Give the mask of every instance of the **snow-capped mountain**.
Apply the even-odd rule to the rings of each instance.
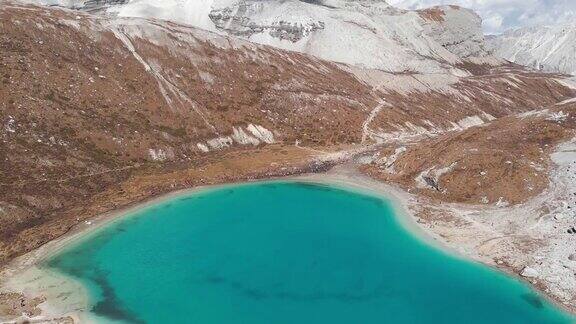
[[[483,44],[483,37],[480,28],[480,19],[472,12],[465,9],[448,7],[436,8],[429,11],[405,11],[390,6],[382,1],[341,1],[335,0],[306,2],[295,0],[291,1],[243,1],[219,7],[214,6],[209,15],[217,30],[244,37],[254,42],[311,54],[328,60],[396,72],[412,72],[435,73],[452,69],[464,59],[474,56],[485,56],[485,51],[477,44]]]
[[[550,72],[560,72],[576,75],[576,24],[541,26],[512,30],[500,35],[488,38],[488,47],[497,55],[513,62],[540,70]]]
[[[67,0],[68,6],[125,17],[154,18],[173,21],[243,38],[253,42],[313,55],[328,60],[392,72],[443,73],[467,75],[461,68],[466,62],[498,64],[499,60],[489,57],[485,49],[480,17],[470,10],[454,6],[437,7],[416,11],[402,10],[391,6],[382,0],[357,0],[353,1],[335,0],[184,0],[89,0],[85,1]],[[40,0],[45,1],[58,1],[64,5],[65,0]]]

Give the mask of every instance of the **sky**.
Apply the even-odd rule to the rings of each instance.
[[[480,14],[484,21],[483,26],[485,33],[489,34],[500,33],[508,29],[536,25],[544,25],[558,23],[576,22],[576,0],[388,0],[389,4],[408,9],[413,9],[429,7],[435,5],[441,5],[454,4],[473,9]]]

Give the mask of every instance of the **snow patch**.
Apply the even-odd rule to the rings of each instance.
[[[219,137],[211,139],[210,138],[207,142],[208,146],[212,149],[216,149],[218,150],[230,147],[233,143],[233,139],[229,136],[222,136],[224,137]]]
[[[261,142],[256,138],[254,137],[249,135],[240,127],[233,127],[233,131],[232,138],[238,143],[242,145],[246,145],[251,144],[255,146],[256,146]]]
[[[247,128],[247,130],[260,140],[268,144],[271,144],[275,142],[273,133],[267,129],[262,126],[259,125],[249,124]]]
[[[576,98],[570,98],[572,99],[568,99],[558,103],[555,105],[564,105],[574,103],[576,103]]]
[[[164,0],[160,1],[154,0],[138,0],[134,1],[129,1],[126,5],[114,6],[108,9],[108,13],[114,13],[121,17],[153,18],[177,22],[195,26],[203,29],[215,31],[215,27],[209,18],[209,14],[212,9],[213,0],[190,0],[186,1],[178,0]]]
[[[541,110],[533,110],[523,113],[519,114],[518,117],[520,117],[522,119],[527,117],[538,116],[543,116],[549,113],[549,110],[547,109],[543,109]]]
[[[560,122],[565,121],[568,116],[569,116],[568,114],[563,112],[564,111],[558,111],[560,112],[556,112],[550,113],[546,119],[547,120],[556,122]]]
[[[197,143],[197,146],[199,150],[205,153],[208,153],[210,150],[205,144],[201,143]]]
[[[509,202],[505,201],[503,197],[499,197],[499,200],[495,203],[496,207],[501,208],[503,208],[509,206]]]
[[[431,188],[436,190],[441,191],[438,183],[441,176],[448,173],[452,171],[457,164],[457,162],[454,162],[448,166],[443,167],[439,168],[433,167],[423,171],[415,178],[417,188],[427,188],[427,189]]]
[[[394,164],[400,155],[407,151],[407,148],[403,146],[396,148],[393,154],[388,157],[385,157],[379,160],[377,163],[384,166],[386,172],[390,173],[391,174],[395,173]]]
[[[197,143],[197,147],[203,152],[207,152],[214,149],[219,150],[230,147],[236,143],[240,145],[251,145],[256,146],[263,142],[267,144],[271,144],[275,142],[272,132],[260,125],[249,124],[246,128],[247,132],[240,126],[232,128],[232,134],[228,136],[221,136],[207,140],[206,144],[202,143]]]
[[[469,116],[464,118],[457,122],[458,126],[462,129],[465,129],[477,126],[479,126],[485,123],[483,119],[476,115],[472,116]]]
[[[208,72],[201,71],[197,72],[199,73],[200,79],[206,83],[210,84],[210,85],[214,84],[214,76]]]
[[[168,150],[160,149],[149,149],[149,154],[150,158],[154,161],[164,161],[173,158],[174,156],[172,149],[166,149]]]
[[[16,122],[13,116],[8,116],[8,120],[5,125],[5,130],[10,133],[15,133],[16,131]]]

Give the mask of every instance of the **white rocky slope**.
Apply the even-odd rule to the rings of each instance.
[[[513,62],[540,70],[550,72],[559,72],[576,75],[576,24],[568,24],[564,25],[540,26],[520,29],[508,31],[501,35],[488,38],[488,47],[494,54]]]
[[[449,73],[456,75],[467,75],[460,67],[467,62],[499,64],[498,60],[488,56],[484,46],[484,37],[481,30],[481,19],[473,11],[453,6],[439,7],[418,11],[402,10],[391,6],[381,0],[212,0],[68,0],[72,7],[94,10],[125,17],[136,17],[155,18],[173,21],[244,38],[253,42],[314,55],[324,59],[392,72]],[[27,0],[34,1],[67,3],[63,0]]]

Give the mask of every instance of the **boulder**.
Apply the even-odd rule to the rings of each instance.
[[[520,275],[524,277],[531,278],[537,277],[539,276],[539,272],[536,270],[528,266],[524,268],[520,274]]]

